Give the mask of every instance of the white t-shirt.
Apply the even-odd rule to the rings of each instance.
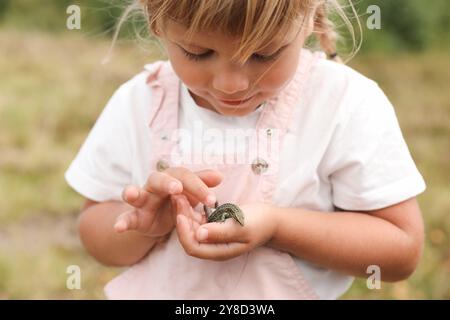
[[[380,209],[400,202],[417,195],[425,190],[425,184],[412,159],[399,127],[393,107],[376,83],[344,65],[321,59],[311,70],[293,115],[292,124],[285,137],[281,157],[279,177],[273,198],[274,204],[283,207],[295,207],[328,212],[336,211],[336,207],[346,210],[358,211]],[[70,186],[85,197],[96,201],[119,200],[124,187],[129,184],[144,185],[150,171],[150,156],[152,152],[148,122],[152,96],[151,88],[145,83],[149,71],[143,71],[120,87],[109,101],[65,175]],[[226,117],[197,105],[183,84],[179,119],[180,129],[193,130],[193,120],[201,120],[204,127],[231,129],[254,128],[264,105],[245,117]],[[353,277],[294,258],[308,281],[321,299],[336,299],[350,287]]]

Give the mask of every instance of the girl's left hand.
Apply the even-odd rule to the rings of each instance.
[[[206,223],[206,217],[195,211],[191,206],[187,199],[184,195],[171,195],[173,203],[176,208],[177,219],[176,228],[180,242],[187,254],[198,258],[214,260],[225,260],[233,258],[264,244],[272,238],[275,232],[277,225],[276,220],[268,204],[260,203],[249,204],[240,206],[245,215],[245,224],[243,227],[233,219],[228,219],[223,222]]]

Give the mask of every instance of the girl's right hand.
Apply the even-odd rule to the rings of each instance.
[[[161,172],[155,172],[150,175],[144,187],[140,188],[136,186],[127,186],[122,193],[122,197],[125,202],[132,206],[130,210],[123,213],[117,217],[114,227],[115,231],[121,233],[127,231],[134,230],[145,235],[152,237],[159,238],[163,237],[171,232],[175,225],[176,217],[176,211],[172,209],[172,205],[170,199],[170,195],[180,194],[184,194],[188,199],[193,208],[200,202],[213,207],[217,197],[208,189],[217,185],[221,182],[223,177],[220,172],[213,170],[202,170],[195,173],[186,168],[180,167],[171,167]]]

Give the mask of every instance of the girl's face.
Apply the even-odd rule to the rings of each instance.
[[[231,38],[219,33],[200,33],[195,35],[189,43],[185,40],[186,29],[182,26],[173,22],[167,22],[165,31],[165,35],[162,39],[175,72],[189,90],[192,97],[198,105],[223,115],[234,116],[244,116],[252,112],[269,98],[277,95],[292,78],[296,70],[301,49],[306,39],[312,31],[312,24],[308,25],[303,33],[293,29],[289,34],[275,38],[262,50],[253,54],[244,65],[239,65],[230,59],[236,51],[240,39]]]

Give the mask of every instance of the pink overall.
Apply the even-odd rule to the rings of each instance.
[[[292,299],[317,299],[318,297],[306,281],[290,254],[264,246],[259,247],[238,257],[224,261],[205,260],[187,255],[179,242],[176,231],[172,231],[167,241],[157,244],[146,257],[111,281],[105,286],[105,293],[108,299]],[[154,152],[150,165],[153,170],[163,170],[168,166],[173,165],[171,155],[177,147],[177,142],[167,138],[167,134],[178,128],[178,115],[180,95],[180,81],[172,69],[170,63],[160,61],[146,67],[151,72],[147,80],[153,91],[151,115],[149,125],[152,132],[152,145]],[[212,189],[220,204],[227,202],[239,204],[259,202],[271,202],[276,185],[280,150],[270,153],[268,158],[255,160],[254,164],[182,164],[195,172],[207,168],[213,168],[222,172],[224,176],[222,183]],[[266,130],[271,129],[279,129],[281,142],[290,124],[293,110],[298,104],[301,89],[311,67],[323,54],[302,50],[298,69],[294,77],[278,96],[273,98],[267,102],[258,120],[256,129]]]

